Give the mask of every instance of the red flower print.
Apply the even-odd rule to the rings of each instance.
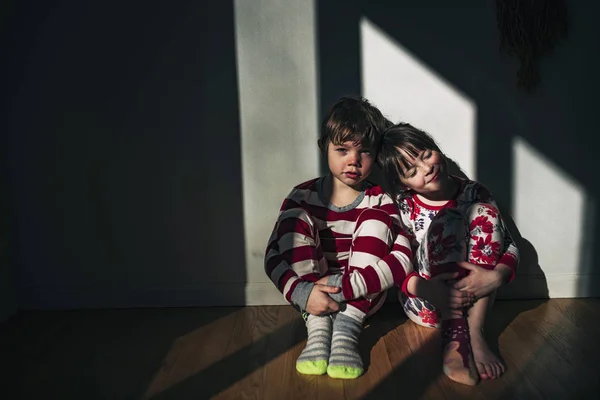
[[[423,307],[421,311],[418,312],[418,315],[421,319],[423,323],[435,325],[438,321],[438,316],[436,312]]]
[[[475,231],[475,236],[477,235],[478,231],[489,234],[493,233],[494,225],[488,220],[486,216],[479,216],[473,220],[470,225],[470,230],[471,232]]]
[[[442,223],[440,222],[435,222],[431,228],[431,232],[430,230],[432,236],[438,236],[442,234],[444,228]]]
[[[498,214],[496,210],[491,207],[486,207],[486,211],[487,215],[488,215],[493,218],[497,218],[498,216]]]
[[[428,247],[429,253],[429,258],[430,262],[435,262],[444,260],[452,251],[455,245],[456,239],[456,235],[449,235],[440,240],[438,236],[436,239],[430,242]]]
[[[480,237],[475,245],[472,250],[471,254],[471,258],[478,262],[478,263],[491,265],[495,263],[500,247],[500,243],[496,241],[492,241],[492,235],[487,235],[485,239]]]
[[[415,202],[413,204],[413,211],[414,219],[415,219],[420,215],[421,209],[419,205]]]
[[[477,208],[477,213],[481,215],[485,212],[488,215],[494,218],[497,218],[498,214],[498,212],[496,208],[490,204],[482,203],[484,204],[480,204]]]

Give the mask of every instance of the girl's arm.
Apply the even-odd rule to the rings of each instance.
[[[478,297],[486,296],[504,284],[513,280],[519,263],[520,254],[518,249],[503,220],[496,203],[492,198],[488,190],[482,185],[477,183],[475,198],[473,199],[475,203],[486,203],[491,205],[497,213],[497,228],[502,230],[504,241],[502,245],[503,252],[492,270],[486,269],[477,265],[466,262],[456,263],[461,267],[470,271],[469,275],[463,278],[454,284],[454,288],[463,291],[467,291],[473,293]]]
[[[459,272],[449,272],[440,274],[428,280],[424,279],[416,273],[413,273],[408,276],[402,286],[402,290],[407,296],[425,299],[432,304],[439,310],[454,309],[461,309],[472,304],[474,297],[471,293],[458,291],[446,282],[449,280],[454,280],[457,276]]]
[[[482,192],[482,202],[492,205],[498,212],[498,218],[500,226],[504,234],[503,253],[500,257],[494,269],[499,275],[501,278],[501,284],[510,282],[514,279],[520,258],[520,253],[502,217],[497,204],[487,189],[479,184]]]
[[[504,246],[505,250],[503,255],[500,258],[495,268],[502,276],[502,283],[506,283],[510,282],[514,279],[520,259],[520,253],[509,231],[506,227],[500,215],[500,219],[504,228],[505,235]],[[497,207],[494,201],[493,205]]]

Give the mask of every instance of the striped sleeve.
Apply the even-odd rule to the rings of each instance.
[[[303,275],[318,269],[319,260],[322,256],[317,254],[318,250],[315,244],[313,224],[305,210],[301,206],[301,199],[305,191],[296,187],[286,198],[282,205],[272,233],[269,239],[265,255],[264,266],[267,275],[288,302],[304,308],[310,290],[302,295],[300,300],[294,298],[293,293],[299,285],[303,287]]]

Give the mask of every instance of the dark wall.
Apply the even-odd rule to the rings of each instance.
[[[239,120],[232,1],[206,3],[198,2],[62,1],[12,1],[3,17],[2,45],[11,55],[4,60],[9,88],[3,93],[5,132],[2,136],[10,200],[14,259],[19,275],[19,289],[23,307],[55,306],[136,305],[194,303],[198,296],[214,296],[217,303],[220,293],[189,293],[185,290],[210,289],[212,284],[239,276],[244,279],[244,255]],[[157,291],[170,298],[155,298]]]

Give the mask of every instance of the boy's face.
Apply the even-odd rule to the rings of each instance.
[[[335,179],[342,183],[355,189],[360,191],[360,184],[367,178],[371,171],[374,163],[374,159],[370,149],[362,148],[360,143],[348,141],[338,145],[329,142],[327,152],[327,156],[329,169]]]

